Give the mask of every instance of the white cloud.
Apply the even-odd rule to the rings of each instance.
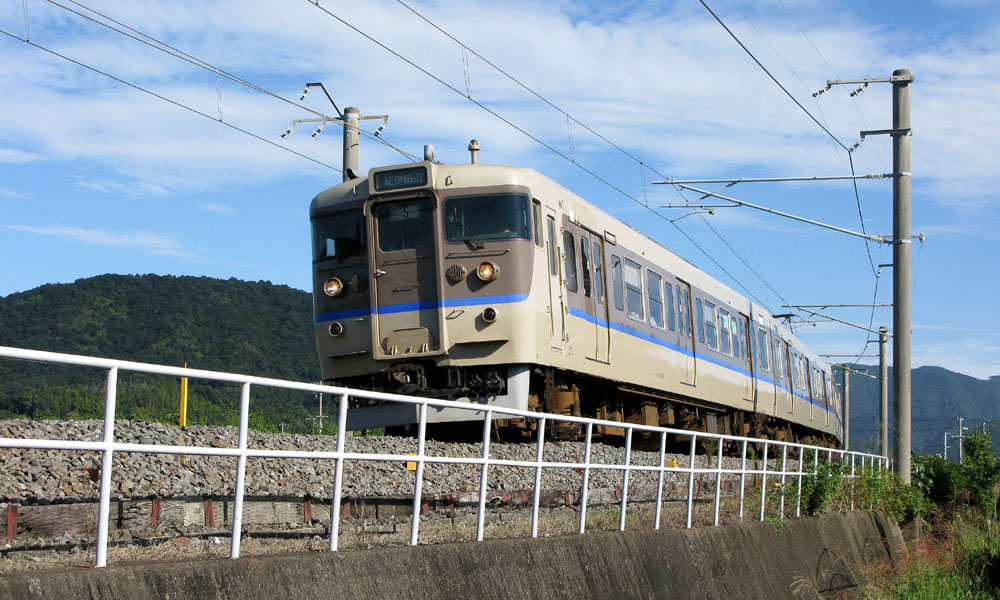
[[[61,226],[51,226],[39,227],[24,225],[8,225],[7,229],[55,237],[65,240],[71,240],[96,245],[139,249],[149,254],[176,258],[191,262],[205,262],[202,258],[187,248],[180,242],[168,236],[149,232],[120,233],[110,231]]]
[[[19,164],[37,161],[43,159],[40,155],[20,149],[0,148],[0,163],[8,163]]]

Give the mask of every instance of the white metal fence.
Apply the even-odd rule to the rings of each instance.
[[[0,346],[0,358],[97,368],[106,371],[105,411],[102,442],[65,440],[0,438],[0,448],[12,448],[98,452],[102,454],[95,567],[106,567],[111,493],[112,461],[116,452],[237,457],[230,553],[232,559],[240,556],[245,473],[248,457],[332,460],[335,466],[331,503],[329,551],[338,549],[344,463],[348,461],[384,461],[400,463],[416,462],[409,543],[418,544],[424,467],[430,463],[480,466],[476,539],[483,540],[490,467],[534,468],[534,482],[530,524],[531,536],[537,538],[542,469],[575,469],[583,472],[579,505],[579,533],[586,532],[588,481],[592,469],[622,470],[619,529],[625,529],[630,473],[647,472],[658,475],[653,528],[660,528],[665,474],[674,472],[687,477],[686,527],[692,527],[695,475],[715,475],[714,523],[718,525],[722,476],[739,477],[739,518],[743,518],[747,476],[760,476],[760,520],[764,519],[767,502],[768,478],[777,478],[783,490],[790,479],[796,481],[796,516],[800,515],[803,478],[816,472],[820,456],[845,462],[845,477],[856,478],[866,469],[887,469],[887,457],[790,443],[510,409],[493,409],[482,405],[380,393],[226,373],[38,351]],[[183,377],[241,384],[237,447],[215,447],[123,443],[114,440],[118,372],[122,371]],[[339,399],[335,451],[302,451],[249,448],[247,435],[252,385],[333,395]],[[345,452],[348,398],[404,403],[417,406],[419,413],[416,455]],[[454,408],[474,411],[482,422],[482,454],[477,457],[455,457],[430,455],[425,452],[427,407]],[[506,460],[491,457],[490,448],[493,419],[500,416],[504,418],[524,418],[537,421],[536,460]],[[583,462],[544,462],[545,430],[554,423],[577,423],[585,433],[585,454]],[[594,428],[604,426],[625,429],[624,459],[622,464],[591,463],[591,452]],[[659,465],[631,464],[633,434],[659,437]],[[667,436],[691,436],[687,464],[667,464]],[[696,467],[696,449],[699,441],[717,440],[715,466]],[[723,467],[723,441],[742,449],[739,469]],[[762,449],[762,461],[751,461],[756,468],[748,468],[748,447],[752,444]],[[780,517],[785,517],[785,492],[778,497]],[[769,462],[777,462],[776,454],[780,449],[780,467],[769,470]],[[790,453],[795,458],[789,468]]]

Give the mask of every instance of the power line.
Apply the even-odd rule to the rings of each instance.
[[[756,57],[730,29],[712,9],[707,4],[704,0],[699,0],[704,7],[748,55],[789,98],[818,126],[832,139],[846,151],[849,149],[838,138],[797,100],[787,89]]]
[[[261,136],[192,107],[115,76],[107,72],[35,43],[0,28],[0,33],[67,61],[78,66],[96,73],[127,86],[211,120],[263,142],[340,173],[340,169],[315,158],[276,143]]]
[[[197,67],[280,101],[286,103],[343,126],[343,124],[322,112],[284,97],[261,86],[242,78],[190,54],[90,7],[74,0],[65,0],[68,2],[100,17],[108,22],[103,21],[53,0],[46,0],[51,4],[96,24],[111,30],[140,43],[181,60]],[[375,141],[399,153],[412,161],[416,157],[396,147],[384,139],[384,136],[375,136],[363,130],[360,133],[370,140]],[[119,27],[112,26],[109,22]]]

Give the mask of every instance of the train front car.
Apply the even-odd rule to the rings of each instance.
[[[528,307],[533,258],[532,201],[520,169],[482,165],[443,165],[427,161],[372,169],[367,177],[342,183],[319,194],[311,204],[315,327],[323,379],[346,387],[485,403],[501,407],[527,409],[529,368],[533,354],[531,344],[513,344],[512,340],[534,340],[533,315]],[[416,407],[388,403],[350,411],[350,429],[405,425],[416,422]],[[430,422],[468,420],[470,412],[429,409]]]

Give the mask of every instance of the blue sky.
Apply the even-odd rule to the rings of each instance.
[[[335,124],[315,138],[304,124],[285,140],[279,136],[292,120],[312,116],[297,103],[304,82],[323,81],[340,107],[359,106],[364,114],[389,114],[385,140],[415,156],[430,142],[442,162],[466,162],[468,140],[480,140],[483,162],[533,167],[685,257],[735,289],[747,290],[773,312],[787,312],[781,305],[891,303],[891,270],[870,267],[891,262],[891,248],[741,208],[718,209],[714,215],[688,215],[684,209],[658,207],[696,198],[652,181],[687,178],[845,175],[848,156],[762,72],[699,2],[552,2],[410,1],[406,3],[466,45],[466,50],[396,1],[180,2],[91,2],[0,0],[0,135],[0,295],[104,273],[153,273],[265,280],[307,290],[310,280],[308,201],[339,179],[340,141]],[[891,127],[890,86],[874,85],[853,100],[846,85],[815,99],[810,95],[829,79],[889,76],[898,67],[912,71],[913,232],[928,236],[913,246],[913,365],[938,365],[979,377],[1000,374],[1000,331],[991,317],[999,285],[993,259],[999,223],[997,115],[1000,111],[1000,11],[987,1],[847,2],[712,0],[708,4],[788,90],[846,146],[857,142],[859,130]],[[847,182],[740,184],[726,191],[730,196],[852,229],[861,228],[853,187]],[[805,324],[796,330],[819,354],[859,353],[869,337],[864,331],[833,324]],[[891,184],[882,180],[857,183],[865,228],[870,233],[891,234]],[[69,9],[106,23],[111,18],[275,95],[268,95],[89,21]],[[891,172],[889,138],[871,138],[853,156],[857,174]],[[409,160],[391,149],[365,139],[361,151],[361,169]],[[854,323],[891,326],[891,310],[842,309],[829,314]],[[569,162],[469,101],[465,93],[577,163]],[[338,16],[457,90],[458,94],[329,15]],[[579,121],[568,127],[566,116],[483,62],[476,52]],[[300,104],[330,115],[333,109],[316,89]],[[155,93],[160,99],[56,56],[46,49]],[[631,158],[583,129],[583,123],[631,154]],[[602,184],[579,166],[598,174],[618,189]]]

